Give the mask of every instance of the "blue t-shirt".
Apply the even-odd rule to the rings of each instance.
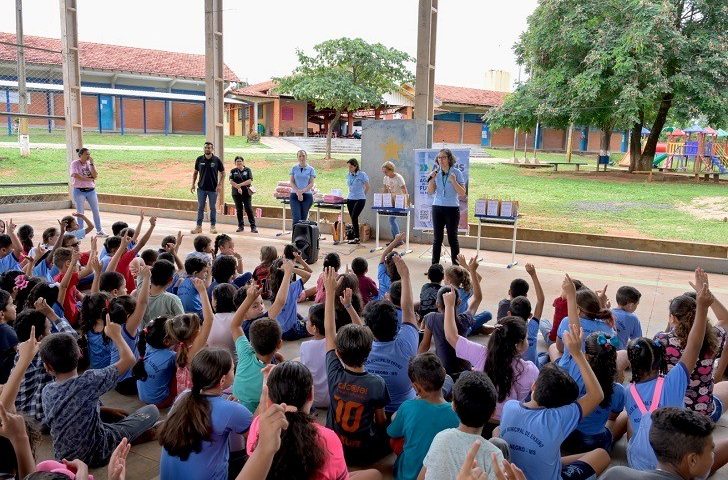
[[[291,168],[291,174],[294,180],[295,186],[298,189],[302,189],[306,188],[309,184],[316,176],[315,170],[312,166],[308,165],[302,168],[299,164]]]
[[[631,467],[641,470],[647,470],[655,468],[657,460],[649,441],[649,435],[636,435],[643,416],[629,390],[626,394],[625,408],[631,425],[633,434],[628,445],[628,459]],[[685,393],[689,384],[690,375],[684,363],[680,362],[664,376],[663,388],[659,403],[659,408],[666,407],[684,408]],[[652,404],[652,399],[657,378],[643,382],[635,383],[635,387],[648,412]],[[638,439],[644,439],[644,444]]]
[[[113,257],[107,254],[100,258],[101,268],[101,272],[106,272],[111,261]]]
[[[105,343],[102,332],[89,331],[86,335],[89,353],[90,368],[95,369],[101,369],[111,365],[110,356],[111,346],[113,342],[107,338]]]
[[[241,434],[248,430],[252,421],[252,415],[243,405],[223,398],[219,396],[206,397],[210,405],[210,415],[211,427],[210,441],[202,441],[202,450],[198,453],[192,452],[187,460],[183,461],[178,457],[171,456],[165,449],[162,450],[160,464],[160,480],[174,480],[184,478],[219,480],[227,480],[228,476],[229,445],[228,440],[231,433]]]
[[[51,263],[50,267],[45,259],[38,263],[33,269],[33,275],[40,277],[47,281],[49,283],[54,283],[54,278],[60,271],[56,266]]]
[[[617,333],[606,323],[600,320],[580,318],[580,321],[583,332],[583,338],[586,339],[591,333],[598,332],[603,332],[613,336]],[[568,316],[560,324],[557,333],[557,337],[563,341],[563,335],[569,328]],[[560,366],[564,367],[570,358],[568,349],[565,344],[563,355],[559,361]],[[584,348],[582,341],[582,352]]]
[[[350,171],[347,175],[347,182],[349,189],[348,199],[357,200],[366,199],[365,184],[369,183],[369,177],[364,171],[359,171],[353,174]]]
[[[409,360],[417,354],[419,335],[417,328],[412,323],[404,323],[394,340],[386,342],[374,341],[371,351],[365,364],[366,370],[383,378],[390,396],[390,402],[385,408],[386,412],[391,413],[396,411],[404,401],[415,398],[416,394],[408,375]]]
[[[376,299],[380,300],[383,299],[385,294],[388,293],[391,287],[391,279],[387,271],[385,264],[383,262],[378,265],[377,273],[379,288],[379,297]]]
[[[469,306],[469,301],[474,293],[468,292],[462,288],[457,288],[460,302],[457,308],[457,314],[463,314],[468,310]]]
[[[633,313],[628,312],[620,308],[613,308],[611,311],[615,319],[617,332],[617,335],[620,341],[620,350],[625,350],[630,339],[642,337],[642,330],[640,322],[637,316]]]
[[[66,232],[64,233],[69,233],[71,234],[80,241],[84,239],[86,235],[86,233],[85,228],[80,228],[71,232]]]
[[[510,461],[522,469],[528,479],[560,480],[562,466],[560,448],[562,443],[581,421],[582,415],[581,408],[577,402],[558,408],[529,408],[515,400],[505,402],[500,421],[500,437],[508,443],[511,457]]]
[[[402,453],[397,457],[394,467],[395,478],[402,480],[416,480],[422,467],[423,462],[434,438],[440,432],[449,428],[458,428],[459,420],[450,403],[435,404],[418,398],[403,402],[387,429],[387,434],[392,438],[404,437],[404,445]]]
[[[178,288],[177,295],[181,300],[185,313],[195,313],[202,319],[202,303],[199,294],[192,281],[192,277],[186,277]]]
[[[8,271],[23,271],[14,252],[11,251],[3,257],[0,261],[0,274]]]
[[[285,304],[276,318],[281,328],[282,333],[285,333],[293,328],[298,318],[297,315],[297,300],[300,294],[304,289],[304,285],[300,278],[290,284]]]
[[[176,353],[169,349],[157,349],[147,344],[144,360],[144,366],[148,377],[145,381],[137,380],[137,386],[139,399],[148,404],[158,404],[165,400],[169,395],[170,391],[169,389],[170,383],[175,376],[176,368],[175,361],[176,357]]]
[[[453,167],[447,172],[449,173],[438,172],[435,179],[436,188],[434,193],[433,206],[441,206],[458,207],[460,205],[457,192],[451,182],[450,176],[454,176],[459,184],[464,185],[465,183],[463,172],[457,168]]]
[[[122,325],[122,337],[136,358],[138,359],[137,340],[138,342],[138,332],[134,332],[132,336],[127,330],[126,325]],[[119,352],[115,344],[111,341],[110,356],[110,364],[115,364],[120,358]],[[131,368],[119,376],[119,381],[121,381],[131,377]]]
[[[533,362],[536,366],[540,365],[537,361],[538,354],[537,353],[537,339],[540,323],[540,319],[533,317],[527,321],[527,333],[528,347],[522,356],[524,360]]]

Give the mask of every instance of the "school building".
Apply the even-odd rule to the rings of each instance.
[[[134,133],[205,133],[205,56],[200,55],[86,42],[79,42],[82,94],[82,116],[84,128],[103,132]],[[25,35],[24,39],[27,83],[29,102],[27,112],[37,115],[64,115],[61,43],[59,39]],[[7,127],[8,135],[12,133],[15,117],[1,114],[4,110],[18,113],[17,53],[15,34],[0,32],[0,127]],[[53,130],[64,128],[63,121],[32,117],[29,122],[31,128]],[[225,65],[224,74],[226,89],[239,82],[237,75]],[[244,102],[230,98],[225,98],[226,109]]]

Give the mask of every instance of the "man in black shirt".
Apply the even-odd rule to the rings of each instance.
[[[202,232],[202,226],[206,199],[209,205],[211,227],[209,232],[216,235],[216,204],[218,195],[221,191],[224,178],[224,168],[223,163],[217,156],[213,155],[213,144],[210,142],[205,142],[204,147],[204,155],[200,156],[196,159],[194,172],[192,182],[191,192],[194,193],[197,187],[198,212],[197,213],[197,227],[190,232],[193,234],[198,234]]]

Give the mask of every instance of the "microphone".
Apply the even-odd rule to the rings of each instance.
[[[432,171],[429,175],[428,178],[428,182],[434,178],[437,174],[439,171],[439,167],[436,163]]]

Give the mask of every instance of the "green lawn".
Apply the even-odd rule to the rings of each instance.
[[[180,134],[165,135],[161,134],[129,134],[121,135],[117,133],[110,133],[84,132],[84,143],[88,144],[105,145],[150,146],[197,147],[201,149],[206,139],[204,135]],[[57,132],[53,133],[30,131],[31,143],[65,143],[65,136],[63,132]],[[232,148],[269,148],[261,143],[257,144],[248,144],[246,136],[226,136],[224,146]],[[0,141],[16,141],[16,136],[0,136]]]
[[[564,173],[555,174],[549,170],[526,170],[510,166],[473,163],[471,167],[470,193],[472,207],[476,198],[491,196],[521,201],[522,226],[553,230],[726,244],[728,225],[721,220],[705,220],[677,208],[681,204],[704,203],[707,208],[728,196],[728,187],[711,183],[645,182],[645,177],[637,177],[633,180],[611,179]],[[174,198],[193,199],[189,191],[194,153],[167,151],[113,151],[95,150],[94,155],[100,174],[98,185],[101,192]],[[0,162],[0,183],[66,181],[65,150],[33,150],[31,158],[21,159],[15,149],[0,149],[0,156],[9,158]],[[246,162],[253,169],[257,191],[254,202],[261,205],[277,205],[271,193],[277,181],[287,179],[290,167],[295,160],[293,154],[252,153],[246,155]],[[346,171],[343,162],[351,156],[342,154],[342,167],[318,172],[317,186],[323,191],[345,187],[344,178]],[[39,189],[1,189],[0,194],[21,193]],[[322,154],[311,154],[310,159],[320,159]],[[545,160],[547,154],[538,154]]]

